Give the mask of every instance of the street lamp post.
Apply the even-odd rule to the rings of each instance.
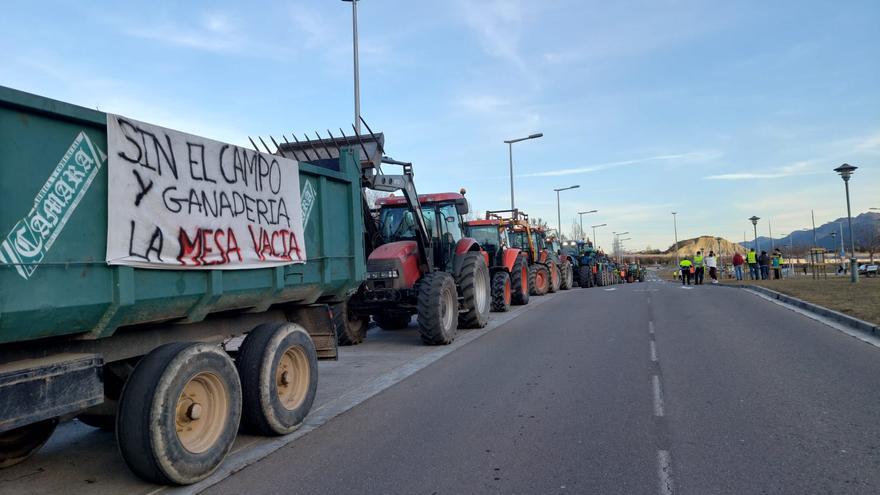
[[[680,262],[678,251],[677,227],[677,212],[672,211],[671,214],[673,215],[674,223],[674,236],[675,242],[674,249],[676,257],[676,267],[678,267]]]
[[[595,213],[599,210],[594,210],[579,212],[578,211],[579,218],[581,235],[584,236],[585,233],[583,227],[583,215],[586,214]]]
[[[355,117],[354,122],[356,134],[360,135],[360,103],[359,80],[359,61],[358,38],[357,7],[358,0],[343,0],[352,4],[353,57],[354,77],[354,91]]]
[[[627,237],[627,238],[618,239],[618,247],[619,251],[618,256],[618,263],[623,263],[624,261],[624,255],[625,253],[623,251],[622,244],[625,240],[626,241],[633,239],[631,237]]]
[[[561,220],[560,192],[563,191],[578,188],[581,186],[579,185],[575,185],[563,188],[554,189],[557,195],[557,219],[558,229],[557,234],[560,240],[562,239]]]
[[[613,244],[612,248],[619,261],[620,255],[620,249],[619,244],[620,240],[620,236],[623,235],[629,234],[629,230],[625,232],[613,232],[614,236]]]
[[[506,140],[503,142],[509,145],[509,157],[510,179],[511,210],[515,209],[514,198],[514,177],[513,172],[512,149],[512,144],[518,142],[542,137],[544,133],[536,133],[530,135],[526,137],[513,139],[509,140]]]
[[[608,224],[604,223],[603,224],[595,225],[591,226],[593,235],[592,241],[594,249],[598,250],[598,246],[596,238],[596,228],[607,226],[607,225]]]
[[[756,227],[757,223],[760,218],[756,216],[754,216],[749,218],[753,225],[754,231],[754,239],[755,251],[758,252],[759,248],[758,242],[757,239],[757,231]]]
[[[853,173],[858,167],[856,167],[845,163],[833,170],[838,173],[839,173],[845,184],[846,197],[849,233],[851,248],[851,257],[850,261],[851,275],[851,283],[858,283],[858,269],[854,243],[854,237],[852,225],[850,198],[848,183]]]

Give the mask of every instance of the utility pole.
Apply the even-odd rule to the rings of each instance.
[[[360,135],[361,126],[360,117],[360,101],[359,78],[359,60],[358,37],[357,6],[358,0],[342,0],[352,3],[352,21],[353,43],[353,57],[354,79],[354,122],[356,134]]]

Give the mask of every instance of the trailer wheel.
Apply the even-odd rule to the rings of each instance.
[[[572,266],[570,262],[566,261],[561,265],[560,274],[560,290],[570,290],[573,286],[573,279],[574,279]]]
[[[444,272],[433,272],[423,276],[418,285],[417,316],[421,338],[426,345],[443,345],[451,343],[454,339],[457,331],[458,313],[458,295],[452,276]]]
[[[499,312],[505,312],[509,310],[511,304],[512,294],[510,275],[505,271],[497,271],[492,278],[492,311]]]
[[[7,468],[24,461],[43,446],[53,433],[58,423],[57,417],[13,429],[0,434],[0,468]]]
[[[457,284],[462,298],[461,304],[464,311],[459,316],[458,326],[462,328],[481,328],[486,326],[488,322],[492,296],[489,270],[484,259],[480,252],[466,252],[464,256],[457,280]]]
[[[191,484],[207,477],[219,466],[231,448],[238,430],[242,404],[241,387],[235,366],[230,357],[217,346],[201,343],[171,343],[156,348],[139,361],[124,387],[117,416],[116,433],[120,451],[128,467],[142,479],[159,484]]]
[[[530,274],[527,259],[521,255],[515,261],[510,277],[511,281],[512,293],[511,302],[515,305],[523,305],[528,304],[530,292],[529,288]]]
[[[560,287],[560,268],[558,264],[554,261],[550,260],[547,266],[547,270],[549,275],[548,293],[554,293],[558,291]]]
[[[379,327],[385,330],[400,330],[408,327],[411,320],[411,315],[408,313],[399,313],[387,311],[373,315],[373,319]]]
[[[332,313],[337,337],[337,341],[340,346],[356,345],[360,343],[365,339],[368,327],[369,317],[355,314],[349,310],[347,302],[330,306]]]
[[[316,394],[318,377],[317,353],[314,344],[305,329],[296,323],[261,324],[248,334],[239,352],[236,364],[242,385],[242,424],[247,431],[265,435],[281,435],[290,433],[299,427],[311,408]]]

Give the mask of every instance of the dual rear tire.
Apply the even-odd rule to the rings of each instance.
[[[240,425],[253,432],[265,435],[282,435],[297,429],[312,406],[317,386],[317,355],[310,337],[301,326],[291,323],[258,325],[244,340],[235,363],[219,346],[201,343],[174,343],[161,346],[142,358],[126,382],[120,401],[116,422],[116,435],[123,458],[132,471],[145,480],[160,484],[190,484],[202,480],[215,471],[232,447]]]

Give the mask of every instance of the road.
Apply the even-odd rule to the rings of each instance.
[[[709,494],[779,494],[880,493],[880,349],[742,290],[707,285],[688,289],[660,281],[565,292],[437,361],[257,463],[206,490],[212,494],[267,493],[363,493],[440,494],[486,493]]]

